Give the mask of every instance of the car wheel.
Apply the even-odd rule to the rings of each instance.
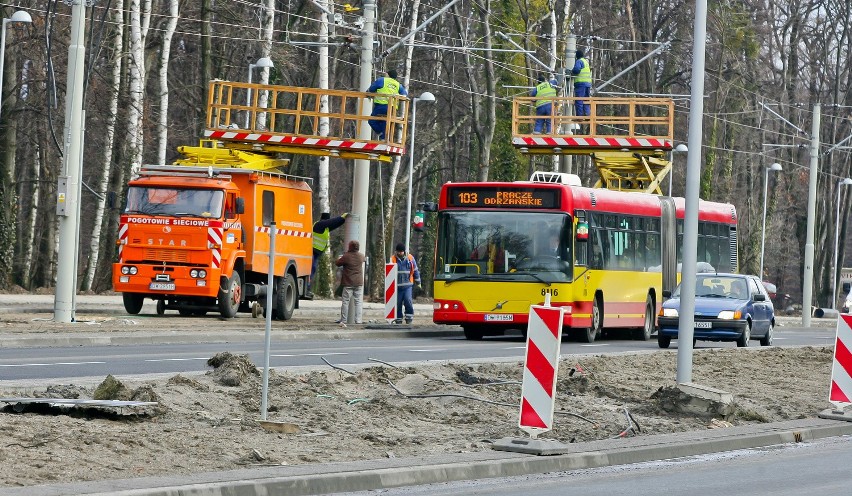
[[[760,340],[760,346],[772,346],[773,330],[774,326],[771,321],[765,335]]]
[[[166,307],[166,301],[163,299],[157,301],[156,308],[156,314],[160,316],[164,315]]]
[[[220,313],[224,318],[231,318],[235,317],[239,308],[242,298],[242,282],[239,272],[235,270],[230,278],[227,279],[227,285],[220,288],[218,296],[218,301]]]
[[[142,294],[132,293],[123,293],[122,295],[124,307],[128,314],[134,315],[139,314],[143,306],[144,302],[144,297]]]
[[[580,336],[581,342],[592,343],[602,332],[602,306],[600,298],[596,297],[593,304],[591,323],[590,327],[586,328],[584,332]]]
[[[288,320],[292,318],[295,309],[297,293],[295,280],[291,273],[287,273],[281,280],[274,296],[276,299],[276,314],[274,314],[278,320]]]
[[[479,341],[483,339],[483,331],[477,326],[463,326],[465,339],[470,340]]]
[[[658,339],[657,337],[659,349],[660,348],[665,349],[669,348],[671,341],[671,337],[669,336],[665,336],[658,333]]]
[[[655,327],[654,318],[654,306],[652,297],[649,294],[646,301],[644,323],[643,327],[636,330],[635,337],[637,340],[648,341],[653,333]]]
[[[736,343],[738,347],[748,347],[750,338],[751,322],[747,321],[744,329],[741,335],[737,340]]]

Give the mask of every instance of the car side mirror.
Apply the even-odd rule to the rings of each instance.
[[[766,301],[766,296],[758,293],[753,296],[753,301],[757,302],[761,302]]]
[[[664,298],[670,298],[672,294],[673,293],[669,290],[663,290],[662,294]]]

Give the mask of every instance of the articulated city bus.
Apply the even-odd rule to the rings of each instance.
[[[526,330],[530,305],[543,304],[548,294],[552,305],[566,308],[563,325],[565,333],[592,343],[606,329],[632,329],[635,339],[648,340],[654,330],[656,313],[662,301],[662,290],[673,290],[677,283],[683,235],[684,199],[647,194],[581,187],[577,176],[548,174],[547,181],[446,183],[442,188],[438,208],[438,231],[435,266],[433,319],[435,323],[462,325],[467,339],[480,339],[485,335],[501,334],[508,329]],[[698,271],[737,272],[737,219],[734,205],[699,201]]]

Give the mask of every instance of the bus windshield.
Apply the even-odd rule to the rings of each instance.
[[[171,188],[133,186],[129,188],[127,205],[124,214],[137,214],[167,216],[186,216],[210,218],[220,218],[222,214],[224,191],[220,190],[198,189],[179,189]]]
[[[572,281],[572,252],[571,217],[564,213],[546,213],[499,211],[467,211],[447,211],[439,213],[439,229],[437,246],[435,279],[448,281],[467,279],[554,282]]]

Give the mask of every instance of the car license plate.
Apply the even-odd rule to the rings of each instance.
[[[513,321],[513,314],[486,314],[484,321]]]
[[[698,322],[694,322],[694,327],[700,329],[708,329],[712,328],[712,322],[704,321],[696,321]]]
[[[148,289],[154,290],[175,291],[175,282],[151,282]]]

